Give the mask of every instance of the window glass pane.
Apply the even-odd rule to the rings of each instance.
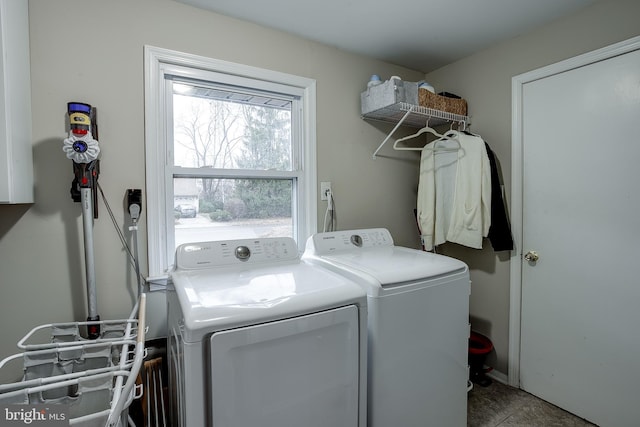
[[[293,237],[292,202],[293,179],[228,179],[174,178],[174,223],[176,248],[180,244],[192,242],[264,237]]]
[[[173,82],[174,152],[174,165],[195,168],[205,167],[231,169],[275,170],[292,171],[291,101],[266,93],[252,93],[234,88],[209,88],[181,82]]]

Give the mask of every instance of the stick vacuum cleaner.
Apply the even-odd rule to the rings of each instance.
[[[64,140],[63,150],[68,158],[73,161],[73,167],[74,177],[70,191],[73,201],[81,203],[82,210],[86,277],[88,308],[88,322],[98,322],[100,319],[97,313],[97,305],[93,243],[93,220],[98,217],[97,206],[97,195],[96,191],[99,172],[99,160],[100,148],[97,139],[97,123],[96,110],[91,105],[77,102],[71,102],[67,104],[70,127],[69,137]],[[96,323],[88,327],[88,338],[97,339],[100,334],[100,325]]]

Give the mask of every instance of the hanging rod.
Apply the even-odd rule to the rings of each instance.
[[[428,122],[436,126],[442,124],[454,122],[459,124],[466,128],[469,121],[469,117],[416,105],[400,102],[362,115],[364,119],[395,123],[394,127],[374,152],[372,157],[375,159],[377,154],[396,131],[403,124],[414,127],[422,127],[426,126]]]

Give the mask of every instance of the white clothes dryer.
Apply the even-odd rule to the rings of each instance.
[[[186,427],[250,427],[323,427],[327,426],[366,427],[366,294],[361,287],[342,276],[301,261],[295,241],[289,238],[266,238],[184,244],[176,250],[176,269],[171,274],[173,288],[168,294],[168,340],[171,425]]]
[[[466,427],[467,398],[470,279],[467,266],[459,260],[418,250],[395,246],[389,230],[381,228],[320,233],[309,237],[303,259],[325,267],[361,284],[368,294],[368,322],[369,332],[368,355],[368,421],[370,427],[400,426],[405,427]]]

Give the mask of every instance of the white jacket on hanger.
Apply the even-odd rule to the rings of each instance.
[[[457,132],[455,137],[458,141],[436,140],[426,145],[422,152],[417,200],[417,219],[421,234],[424,249],[429,250],[438,245],[448,241],[481,250],[483,237],[487,237],[491,221],[491,182],[490,165],[484,142],[480,137]],[[460,148],[456,151],[437,151],[437,149],[455,147],[458,142]]]

